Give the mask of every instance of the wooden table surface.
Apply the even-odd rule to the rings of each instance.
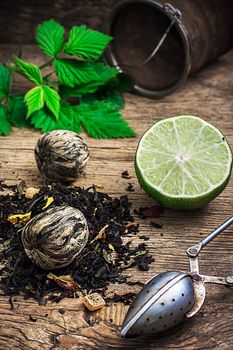
[[[94,313],[86,312],[79,299],[66,299],[57,304],[50,304],[39,307],[33,299],[25,300],[21,297],[14,298],[14,306],[12,310],[6,295],[0,294],[0,349],[8,350],[74,349],[99,349],[103,350],[146,349],[233,349],[233,291],[222,286],[208,285],[206,300],[200,312],[182,326],[167,334],[145,339],[126,340],[120,339],[119,330],[127,308],[119,302]],[[166,116],[184,114],[199,115],[220,128],[233,148],[233,51],[216,61],[194,76],[190,78],[182,89],[165,98],[155,101],[126,93],[126,105],[123,113],[125,117],[138,133],[138,138],[107,140],[95,140],[83,135],[89,146],[91,155],[85,177],[75,183],[76,185],[87,186],[94,184],[104,185],[104,191],[114,196],[128,194],[134,208],[153,204],[152,200],[145,194],[138,184],[134,171],[133,160],[139,138],[152,123]],[[140,221],[140,235],[145,234],[149,236],[148,247],[155,260],[148,272],[141,272],[131,268],[132,280],[145,281],[159,272],[169,270],[188,270],[188,261],[186,255],[186,248],[197,242],[232,214],[233,204],[233,184],[232,179],[224,192],[207,206],[201,210],[190,212],[178,212],[168,210],[156,221],[164,226],[160,229],[152,228],[149,221]],[[9,136],[0,138],[0,177],[5,179],[8,184],[15,184],[23,178],[29,186],[37,187],[43,184],[43,179],[39,176],[34,159],[33,150],[40,133],[32,130],[15,128]],[[200,255],[201,273],[221,276],[233,274],[233,229],[231,228],[209,245]],[[44,59],[34,48],[28,46],[23,48],[24,58],[39,63]],[[12,52],[17,52],[14,47],[0,46],[0,60],[5,61]],[[132,178],[128,180],[121,178],[121,172],[127,169]],[[135,192],[129,193],[125,190],[129,181],[135,186]],[[17,81],[16,89],[25,85],[25,81]],[[124,287],[113,285],[112,290],[119,290]],[[66,311],[63,315],[58,310],[62,308]],[[135,236],[134,243],[138,243],[139,239]],[[29,318],[31,314],[36,322]]]

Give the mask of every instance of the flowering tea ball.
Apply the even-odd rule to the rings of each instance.
[[[84,248],[88,240],[89,232],[87,222],[82,212],[75,208],[67,206],[58,206],[47,210],[32,218],[25,226],[22,232],[22,241],[26,254],[34,263],[47,270],[51,270],[61,268],[69,265]]]
[[[72,131],[60,130],[56,130],[43,134],[38,141],[35,150],[35,156],[38,168],[41,174],[43,174],[48,180],[55,181],[73,181],[83,172],[89,158],[89,153],[87,145],[79,135]]]

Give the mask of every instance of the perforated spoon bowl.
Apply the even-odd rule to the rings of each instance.
[[[203,248],[219,234],[233,223],[233,216],[224,223],[199,243],[186,251],[190,262],[190,272],[172,271],[162,273],[152,278],[147,283],[139,293],[127,312],[121,331],[121,335],[128,338],[141,335],[152,334],[167,330],[182,322],[187,317],[191,317],[198,312],[204,301],[205,295],[205,282],[222,284],[233,287],[233,281],[232,276],[224,277],[215,277],[199,275],[198,261],[197,259],[198,255]]]
[[[151,279],[138,294],[136,299],[129,309],[124,322],[121,333],[123,337],[133,337],[138,335],[154,333],[160,332],[173,327],[181,322],[188,311],[190,311],[194,303],[194,289],[192,279],[189,274],[176,271],[171,271],[160,274]]]

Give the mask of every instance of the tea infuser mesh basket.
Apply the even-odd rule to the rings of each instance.
[[[137,337],[135,336],[154,334],[170,329],[183,322],[185,318],[189,318],[195,315],[199,311],[203,304],[205,299],[205,283],[220,284],[233,289],[233,276],[213,276],[201,275],[199,272],[199,266],[198,257],[201,250],[205,247],[222,232],[233,224],[233,216],[232,216],[198,243],[188,248],[187,253],[189,260],[190,272],[174,271],[166,271],[150,279],[138,294],[128,310],[121,329],[121,335],[126,338]]]

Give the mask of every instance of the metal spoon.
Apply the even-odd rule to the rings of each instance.
[[[223,277],[207,276],[199,274],[198,255],[203,248],[223,231],[233,223],[233,216],[225,222],[199,243],[191,247],[186,251],[189,258],[190,268],[190,272],[172,271],[162,273],[152,278],[147,283],[139,293],[127,312],[121,331],[121,335],[128,338],[137,336],[157,333],[171,328],[182,322],[187,317],[191,317],[199,311],[205,299],[205,283],[211,283],[222,284],[226,286],[233,287],[233,276]]]

